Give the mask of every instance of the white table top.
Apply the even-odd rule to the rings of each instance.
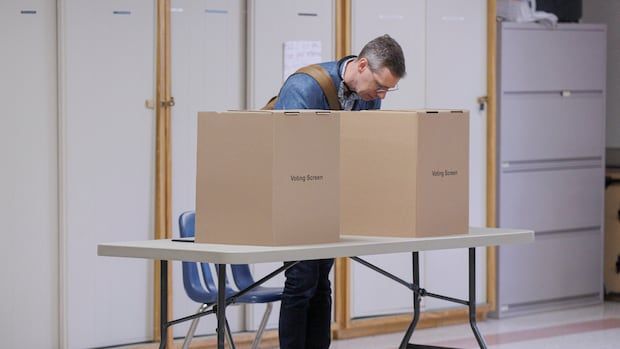
[[[176,260],[214,263],[219,264],[244,264],[319,259],[419,251],[477,247],[486,246],[534,242],[534,232],[529,230],[489,228],[471,228],[467,234],[436,237],[414,238],[376,237],[343,235],[339,242],[333,243],[306,245],[280,246],[232,245],[220,244],[204,244],[189,242],[180,242],[169,240],[152,240],[128,242],[102,243],[98,245],[98,255],[105,256],[127,257],[160,260]]]

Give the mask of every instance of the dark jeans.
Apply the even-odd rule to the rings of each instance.
[[[320,260],[302,261],[289,269],[285,272],[286,280],[280,308],[279,333],[280,349],[328,349],[330,344],[331,308],[331,286],[328,276],[334,262],[333,258]]]

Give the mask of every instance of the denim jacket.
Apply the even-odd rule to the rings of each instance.
[[[327,99],[317,81],[309,75],[302,73],[298,73],[292,75],[286,80],[281,89],[276,103],[273,109],[305,109],[330,110]],[[341,66],[351,55],[338,61],[325,62],[319,64],[329,73],[337,91],[342,80],[340,74]],[[364,101],[360,99],[355,102],[352,110],[361,110],[380,109],[381,103],[381,99],[377,99],[370,101]]]

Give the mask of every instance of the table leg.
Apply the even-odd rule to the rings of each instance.
[[[168,297],[167,293],[168,275],[168,260],[160,260],[160,344],[159,349],[165,349],[167,341],[167,329],[166,324],[168,320],[168,313],[167,315],[168,308],[167,301]]]
[[[399,349],[405,349],[408,347],[410,339],[419,320],[420,314],[420,308],[421,296],[418,290],[414,290],[413,295],[414,317],[403,338],[399,347]],[[419,252],[412,252],[413,286],[419,290]]]
[[[476,317],[476,264],[475,262],[476,252],[475,248],[469,248],[469,299],[468,301],[442,295],[431,293],[420,287],[419,274],[419,252],[412,252],[412,260],[413,282],[410,284],[388,272],[357,257],[349,257],[354,260],[381,274],[405,286],[413,292],[414,299],[413,300],[414,312],[413,319],[408,328],[400,344],[399,349],[421,349],[425,348],[430,349],[445,348],[442,347],[412,344],[409,343],[420,317],[421,297],[427,296],[468,306],[469,312],[469,320],[472,330],[480,348],[484,349],[488,348],[477,326]]]
[[[475,337],[481,349],[486,349],[487,347],[485,342],[477,326],[476,315],[476,248],[469,248],[469,322]]]
[[[226,305],[226,264],[217,264],[216,268],[218,276],[218,298],[216,306],[217,310],[216,317],[217,315],[217,349],[224,349],[225,337],[226,319],[225,315]]]

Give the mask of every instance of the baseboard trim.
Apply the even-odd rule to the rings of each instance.
[[[332,338],[337,339],[347,339],[398,332],[404,332],[409,325],[412,318],[411,314],[382,316],[351,320],[348,328],[340,328],[334,323],[332,327]],[[427,311],[422,313],[417,328],[428,328],[444,326],[468,322],[468,308],[462,308],[434,311]],[[190,349],[215,349],[217,345],[217,338],[213,335],[201,337],[195,337],[190,345]],[[250,348],[255,335],[255,332],[244,332],[234,334],[235,345],[239,349]],[[277,329],[264,331],[261,343],[262,348],[274,348],[278,346],[278,334]],[[490,307],[487,303],[477,307],[477,320],[485,320]],[[139,345],[132,346],[132,349],[158,349],[158,343],[146,343]],[[175,347],[180,347],[183,342],[183,338],[174,340]]]
[[[351,320],[348,328],[333,329],[333,339],[346,339],[397,332],[404,332],[409,325],[412,319],[412,314],[404,314],[400,315],[396,315],[375,317]],[[420,319],[416,328],[428,328],[444,326],[469,322],[469,313],[467,308],[457,308],[445,310],[422,312]],[[476,316],[478,320],[484,320],[491,307],[487,304],[477,306]]]

